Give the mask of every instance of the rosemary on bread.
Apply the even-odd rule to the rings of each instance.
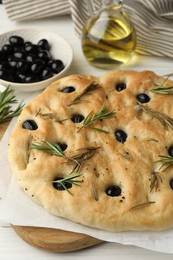
[[[79,173],[82,165],[84,161],[90,159],[95,153],[98,148],[101,148],[99,147],[87,147],[80,149],[78,149],[79,153],[71,157],[67,157],[64,153],[59,144],[51,144],[50,142],[46,141],[41,141],[43,142],[32,143],[31,148],[32,149],[34,149],[41,150],[54,155],[65,158],[67,161],[67,162],[71,161],[75,163],[75,165],[71,173],[65,178],[60,179],[52,182],[54,183],[58,183],[66,190],[72,195],[65,184],[68,183],[70,183],[79,186],[78,182],[83,182],[75,179],[80,176],[82,175]],[[75,173],[72,172],[77,172]]]
[[[162,159],[155,161],[157,162],[161,162],[162,164],[160,168],[161,169],[163,170],[161,171],[165,171],[172,166],[173,166],[173,157],[169,156],[160,155],[159,157]]]
[[[99,84],[98,84],[94,82],[93,82],[87,86],[82,92],[82,93],[77,96],[71,103],[72,104],[67,105],[69,106],[80,103],[81,101],[85,101],[86,100],[82,99],[84,95],[85,96],[92,93],[92,92],[96,90],[100,87]]]
[[[166,114],[153,109],[148,106],[138,103],[139,107],[137,114],[137,117],[140,117],[143,112],[144,112],[150,115],[154,118],[158,120],[163,126],[167,131],[170,127],[170,129],[173,130],[173,118],[170,117]]]
[[[50,142],[46,141],[41,141],[43,142],[32,143],[31,148],[32,149],[42,150],[48,153],[50,153],[57,156],[61,157],[65,157],[64,153],[61,148],[58,144],[51,144]]]
[[[173,86],[169,86],[171,87],[162,87],[154,88],[150,89],[151,92],[159,94],[169,95],[173,95]]]
[[[67,184],[68,185],[69,184],[79,186],[80,186],[79,182],[80,183],[84,181],[76,179],[82,175],[78,174],[70,174],[70,175],[64,178],[57,180],[53,181],[53,183],[60,184],[64,190],[68,191],[71,194],[69,195],[73,195],[68,188]]]
[[[67,163],[70,162],[74,162],[75,164],[74,168],[73,168],[72,172],[75,172],[73,171],[79,172],[84,161],[90,159],[95,153],[98,148],[101,148],[99,147],[91,147],[93,146],[87,147],[83,147],[85,148],[78,149],[78,153],[70,157],[66,156],[60,146],[61,145],[55,144],[51,144],[50,142],[46,141],[41,141],[43,142],[32,143],[31,145],[31,149],[34,149],[41,150],[54,155],[65,158]]]
[[[95,128],[97,127],[92,126],[93,123],[99,120],[103,120],[105,119],[112,118],[115,113],[115,111],[114,110],[110,111],[109,110],[107,107],[106,109],[105,102],[101,108],[98,113],[93,114],[92,110],[86,117],[83,122],[83,126],[78,130],[78,132],[84,128],[88,127],[95,130],[100,131],[98,132],[108,133],[108,131],[106,131],[100,128]]]
[[[152,92],[158,94],[169,95],[173,95],[173,86],[165,87],[164,86],[164,85],[167,81],[170,76],[172,76],[172,74],[168,74],[170,75],[166,75],[166,79],[164,79],[162,83],[156,82],[152,79],[151,78],[152,83],[157,87],[155,87],[149,90]]]
[[[159,176],[159,172],[153,172],[150,180],[150,191],[151,193],[154,189],[155,193],[158,189],[161,182],[162,184],[162,179],[160,175]]]

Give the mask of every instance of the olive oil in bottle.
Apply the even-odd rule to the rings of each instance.
[[[96,67],[107,69],[113,69],[118,67],[123,64],[127,63],[132,57],[135,51],[136,45],[136,34],[135,29],[127,14],[122,11],[122,4],[116,5],[111,4],[103,7],[103,9],[96,15],[95,15],[88,20],[83,30],[82,41],[82,48],[84,55],[90,64]],[[110,1],[111,3],[114,1]]]

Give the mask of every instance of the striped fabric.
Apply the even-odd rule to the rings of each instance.
[[[137,33],[137,53],[145,55],[163,56],[168,57],[173,57],[173,0],[124,0],[124,9],[129,15],[135,26]],[[74,24],[74,28],[77,34],[81,36],[83,26],[88,18],[90,13],[88,4],[89,0],[3,0],[9,19],[14,20],[32,20],[47,17],[67,14],[71,14],[72,19]],[[102,1],[92,0],[92,5],[95,10],[99,10]]]

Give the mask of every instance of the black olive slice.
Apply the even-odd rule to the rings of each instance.
[[[115,136],[117,141],[123,143],[126,141],[127,137],[126,131],[125,133],[123,130],[118,130],[116,131],[115,132]]]
[[[77,123],[79,123],[84,120],[84,116],[79,114],[76,114],[71,117],[72,122]]]
[[[72,86],[68,86],[64,88],[61,90],[61,92],[66,93],[70,93],[75,91],[75,88]]]
[[[23,128],[29,130],[35,130],[39,127],[38,126],[34,120],[27,120],[23,122],[22,127]]]
[[[150,101],[150,97],[148,95],[144,93],[141,93],[137,95],[136,98],[140,103],[148,103]]]
[[[122,195],[121,194],[121,188],[119,186],[115,185],[112,185],[108,187],[107,188],[105,191],[105,192],[108,196],[115,197]]]
[[[172,157],[173,157],[173,146],[170,146],[168,150],[168,154]]]
[[[125,89],[126,89],[126,84],[122,82],[116,84],[115,89],[119,92]]]
[[[68,189],[72,188],[72,184],[68,182],[64,182],[63,185],[59,182],[55,182],[55,181],[62,180],[64,179],[61,177],[58,178],[56,178],[53,183],[53,187],[58,190],[61,191],[66,189],[64,188]]]

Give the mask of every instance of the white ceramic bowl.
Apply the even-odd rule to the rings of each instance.
[[[69,43],[63,38],[56,33],[51,32],[37,29],[25,28],[27,29],[21,29],[10,31],[9,31],[0,35],[0,50],[4,44],[7,44],[10,36],[16,35],[20,36],[24,38],[24,41],[30,41],[34,44],[37,44],[39,40],[43,39],[47,39],[51,47],[50,46],[50,51],[52,58],[57,59],[61,59],[64,64],[64,68],[61,72],[57,74],[52,77],[42,81],[34,83],[17,83],[11,82],[1,79],[0,78],[0,83],[3,85],[8,86],[13,89],[16,90],[26,92],[31,92],[40,90],[45,88],[52,83],[52,82],[65,75],[71,64],[73,59],[73,52],[71,47]]]

